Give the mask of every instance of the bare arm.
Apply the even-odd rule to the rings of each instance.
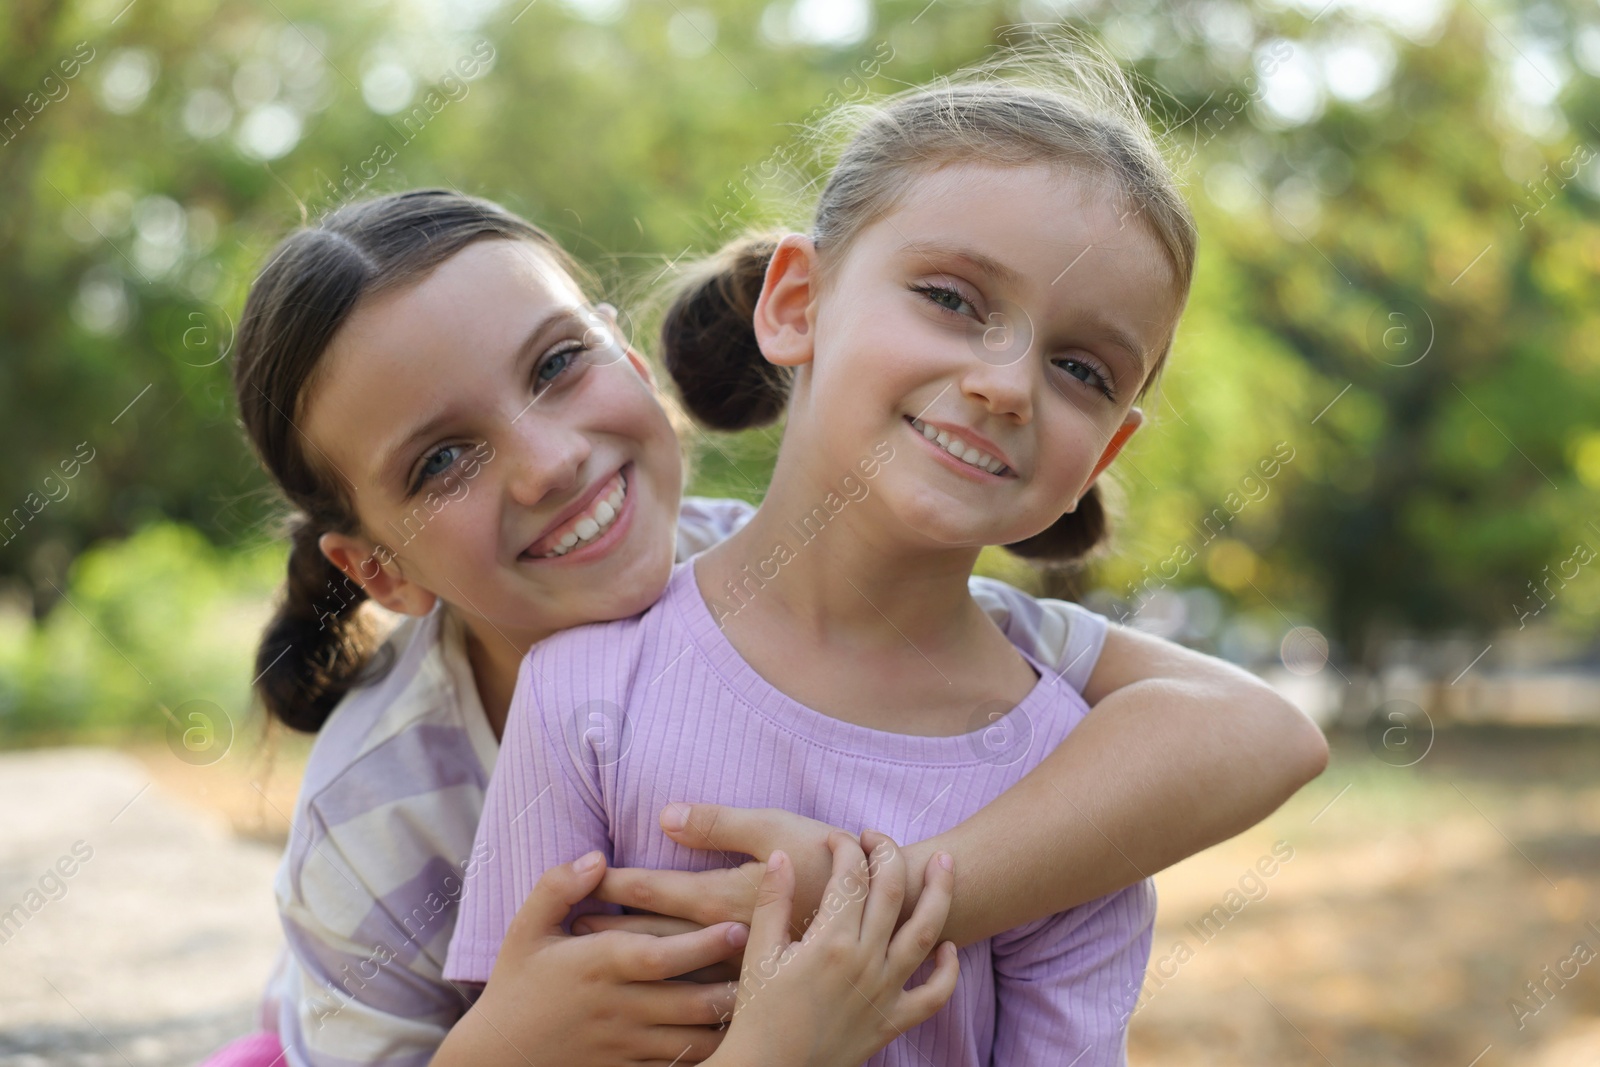
[[[933,851],[945,850],[955,858],[956,896],[942,935],[962,946],[1114,892],[1260,822],[1325,767],[1328,748],[1317,726],[1262,681],[1225,662],[1114,624],[1083,696],[1094,709],[1065,740],[1022,780],[965,822],[934,838],[905,847],[909,877],[905,915],[921,892],[920,875]],[[780,847],[796,862],[796,915],[814,911],[831,868],[826,825],[790,813],[695,804],[680,829],[663,819],[667,834],[686,846],[753,855],[758,861]],[[696,873],[614,870],[601,885],[600,899],[705,923],[749,919],[759,872],[737,869]]]
[[[1093,710],[1067,738],[1021,781],[964,822],[937,836],[907,848],[909,870],[919,872],[927,855],[942,848],[956,859],[955,903],[943,934],[961,946],[1111,893],[1239,833],[1266,817],[1326,767],[1327,744],[1316,725],[1258,678],[1230,664],[1125,627],[1112,625],[1084,695]]]

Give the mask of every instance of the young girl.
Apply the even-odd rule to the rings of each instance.
[[[668,311],[663,353],[692,410],[728,427],[788,416],[769,493],[754,517],[720,544],[675,570],[663,598],[641,617],[568,631],[537,646],[524,661],[476,845],[502,859],[466,885],[445,976],[471,982],[489,978],[513,913],[540,873],[591,849],[630,866],[708,868],[726,860],[686,851],[655,825],[662,801],[696,795],[726,804],[785,807],[839,827],[871,826],[902,840],[953,826],[1023,778],[1088,712],[1078,693],[1022,642],[1010,642],[970,592],[967,578],[982,546],[1002,544],[1030,557],[1069,558],[1096,540],[1103,525],[1093,484],[1142,421],[1134,403],[1160,373],[1188,290],[1194,261],[1194,224],[1129,97],[1113,79],[1072,91],[981,79],[907,93],[871,116],[852,139],[821,195],[810,234],[738,243]],[[874,1057],[873,1064],[1119,1064],[1149,949],[1155,902],[1148,880],[961,950],[961,975],[948,1008]],[[1026,327],[1027,343],[997,352],[983,340],[1000,311]],[[612,729],[586,728],[598,708]]]
[[[518,663],[530,645],[557,629],[642,611],[663,588],[674,550],[701,550],[749,517],[743,505],[690,500],[678,511],[678,450],[645,368],[585,299],[569,260],[542,232],[494,205],[446,192],[418,191],[351,206],[286,239],[253,287],[241,325],[235,374],[243,422],[267,469],[297,509],[286,602],[261,643],[259,689],[269,712],[295,728],[322,731],[308,765],[277,890],[290,952],[258,1051],[288,1063],[426,1063],[445,1038],[512,1063],[530,1046],[565,1064],[703,1061],[716,1046],[728,991],[654,980],[701,967],[734,953],[762,880],[761,864],[697,875],[560,867],[545,875],[481,1000],[440,975],[463,884],[497,859],[471,847]],[[996,611],[1097,704],[1084,728],[1008,795],[948,833],[907,849],[907,911],[935,850],[949,850],[963,881],[945,935],[963,944],[1123,885],[1250,825],[1321,768],[1321,737],[1294,711],[1244,672],[1117,627],[1069,605],[1002,600],[991,586]],[[694,807],[673,835],[684,843],[767,858],[782,845],[792,858],[797,911],[813,909],[833,864],[827,827],[793,815]],[[624,916],[604,938],[564,938],[548,915],[596,890],[605,897],[687,917],[693,924]],[[367,597],[409,617],[373,657],[359,608]],[[598,498],[624,494],[602,531]],[[1115,748],[1127,758],[1108,774],[1101,753]]]

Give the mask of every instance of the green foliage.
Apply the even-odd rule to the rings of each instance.
[[[153,737],[165,730],[166,713],[191,700],[206,700],[228,711],[238,728],[248,711],[249,668],[274,588],[282,579],[285,552],[277,546],[237,551],[218,550],[193,528],[165,522],[147,525],[130,538],[92,548],[74,560],[63,596],[37,626],[22,612],[0,612],[0,742],[100,731]]]
[[[184,664],[211,663],[208,626],[195,632],[204,653],[158,637],[198,619],[203,597],[252,588],[258,540],[273,499],[234,424],[227,350],[246,286],[284,231],[357,195],[437,183],[498,198],[551,229],[639,314],[674,260],[707,252],[747,223],[803,219],[803,190],[819,168],[803,149],[798,126],[834,103],[920,81],[983,57],[1012,24],[1061,20],[1102,36],[1145,80],[1189,181],[1203,253],[1188,315],[1145,427],[1115,470],[1128,498],[1118,554],[1096,567],[1090,582],[1136,606],[1151,587],[1211,585],[1279,629],[1279,611],[1320,622],[1351,656],[1380,628],[1489,630],[1516,622],[1513,603],[1579,540],[1600,547],[1600,306],[1594,132],[1600,130],[1599,23],[1578,1],[1446,6],[1433,25],[1401,25],[1345,6],[1023,0],[863,0],[870,20],[853,35],[807,40],[798,2],[596,0],[388,6],[218,0],[126,5],[125,0],[16,0],[0,51],[0,446],[25,460],[0,470],[0,573],[46,621],[39,630],[8,620],[0,681],[14,715],[90,715],[135,721],[185,691]],[[777,432],[698,440],[697,491],[759,499]],[[35,509],[43,482],[82,442],[97,452],[63,499]],[[1550,614],[1591,635],[1600,594],[1575,585]],[[167,521],[189,525],[240,562],[193,544],[169,558],[149,538],[178,536]],[[1275,95],[1278,69],[1308,73],[1312,104]],[[55,602],[59,587],[107,631],[101,640]],[[124,550],[136,574],[125,580],[95,570]],[[122,642],[151,684],[104,656]],[[1295,457],[1266,479],[1260,465],[1283,442]],[[1249,500],[1225,523],[1204,524],[1229,500]],[[145,528],[128,548],[81,551]],[[1352,90],[1349,70],[1377,72]],[[162,579],[157,559],[185,563]]]

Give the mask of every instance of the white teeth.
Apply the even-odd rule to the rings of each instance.
[[[627,483],[619,474],[616,485],[610,493],[598,499],[587,514],[580,516],[572,527],[559,539],[554,549],[539,558],[553,558],[562,556],[595,539],[616,520],[626,496]]]
[[[937,430],[918,419],[911,419],[912,427],[953,456],[968,464],[992,474],[999,474],[1008,469],[999,460],[942,430]]]

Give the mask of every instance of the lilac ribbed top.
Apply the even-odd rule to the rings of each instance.
[[[993,723],[977,712],[971,733],[945,738],[896,734],[837,720],[800,704],[766,683],[726,640],[696,587],[692,561],[679,565],[662,600],[641,617],[564,632],[538,645],[524,662],[473,852],[484,860],[466,883],[444,973],[450,979],[480,982],[487,980],[509,921],[543,870],[597,848],[615,865],[696,870],[734,864],[738,859],[682,848],[663,835],[656,822],[662,805],[674,800],[785,808],[845,828],[875,827],[901,842],[918,841],[960,823],[1021,778],[1088,712],[1080,694],[1030,656],[1040,680],[1021,703]],[[1087,1067],[1125,1063],[1126,1028],[1148,959],[1155,908],[1154,887],[1147,881],[961,950],[959,986],[946,1008],[868,1061],[875,1067],[1017,1067],[1028,1064]]]

